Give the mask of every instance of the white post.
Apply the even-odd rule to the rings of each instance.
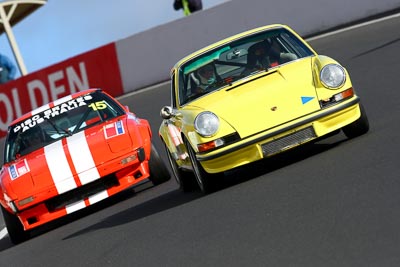
[[[4,9],[4,6],[0,5],[0,19],[3,25],[9,41],[10,45],[12,49],[18,65],[20,71],[22,76],[26,75],[27,71],[21,55],[11,27],[9,21],[9,19],[12,15],[12,13],[10,17],[7,17],[7,15]],[[10,13],[14,12],[15,9],[17,4],[13,4],[12,8],[10,9]]]

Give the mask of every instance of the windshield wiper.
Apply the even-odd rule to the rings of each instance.
[[[64,129],[53,123],[50,119],[46,119],[46,120],[54,129],[59,135],[63,135],[65,134],[69,136],[72,136],[72,134],[68,129]]]

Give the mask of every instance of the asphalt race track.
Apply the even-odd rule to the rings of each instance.
[[[399,159],[400,143],[400,16],[388,20],[309,41],[318,53],[332,56],[348,68],[355,88],[361,97],[369,117],[371,129],[368,134],[348,141],[342,133],[328,139],[243,168],[229,174],[223,189],[215,193],[204,196],[197,192],[185,194],[178,190],[174,179],[157,187],[151,187],[136,193],[130,192],[53,224],[37,233],[31,240],[16,246],[12,245],[7,236],[0,240],[0,266],[9,266],[336,266],[400,266],[400,163]],[[170,101],[169,84],[164,84],[120,99],[140,116],[148,118],[153,127],[155,144],[166,161],[166,156],[156,133],[160,123],[159,110]]]

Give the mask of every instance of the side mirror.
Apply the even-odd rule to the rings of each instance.
[[[173,116],[173,112],[172,107],[168,106],[164,106],[161,110],[160,112],[160,116],[164,119],[169,119]]]

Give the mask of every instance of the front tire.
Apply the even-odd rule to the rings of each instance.
[[[194,151],[189,142],[186,139],[185,143],[192,165],[195,177],[199,186],[201,191],[205,194],[211,193],[217,190],[218,189],[221,182],[222,176],[223,178],[224,173],[211,174],[206,172],[197,159]]]
[[[153,184],[154,185],[158,185],[167,181],[170,179],[170,175],[168,170],[166,166],[160,156],[154,145],[152,144],[151,148],[150,161],[149,159],[150,178],[149,178]]]
[[[369,123],[367,115],[364,108],[362,104],[359,104],[361,114],[359,119],[358,119],[352,123],[342,128],[342,129],[344,133],[349,139],[357,137],[366,133],[369,131]]]
[[[1,210],[3,215],[4,221],[7,228],[8,234],[12,243],[17,244],[18,244],[25,241],[30,238],[30,235],[28,231],[25,231],[22,224],[16,215],[10,213],[2,206],[1,205]]]
[[[175,178],[177,183],[178,183],[180,189],[184,192],[189,192],[193,191],[198,188],[198,186],[195,178],[192,172],[188,171],[184,171],[180,169],[168,148],[164,143],[169,162],[173,172]]]

